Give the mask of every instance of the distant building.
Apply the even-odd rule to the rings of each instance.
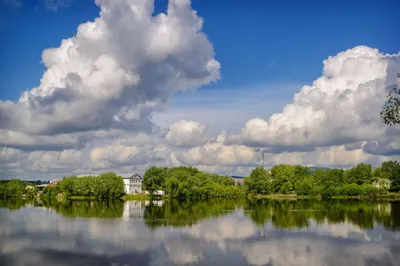
[[[160,196],[161,196],[165,195],[165,191],[163,190],[154,190],[153,193],[153,195]],[[151,193],[147,190],[142,191],[145,193],[143,194],[149,194]]]
[[[126,194],[142,194],[142,186],[143,178],[138,174],[136,173],[129,177],[123,178],[124,184],[124,190]]]
[[[43,184],[35,186],[37,187],[38,193],[42,193],[43,189],[49,185],[47,184]]]
[[[241,185],[245,184],[244,183],[244,177],[240,176],[231,176],[231,177],[234,181],[236,186]]]
[[[52,181],[48,184],[49,187],[53,187],[57,185],[57,184],[61,181],[57,179]]]
[[[379,179],[373,182],[372,185],[377,188],[382,188],[386,189],[386,190],[390,188],[391,184],[391,180],[379,178]]]

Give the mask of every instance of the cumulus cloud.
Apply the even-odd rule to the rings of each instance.
[[[241,166],[248,165],[254,161],[254,153],[253,149],[243,145],[224,145],[225,137],[225,133],[223,133],[216,139],[210,141],[204,145],[191,148],[189,150],[179,151],[174,152],[173,155],[178,161],[184,164],[191,165],[220,165]]]
[[[14,148],[26,151],[43,150],[58,150],[80,148],[84,143],[76,136],[68,134],[60,134],[51,136],[39,135],[32,135],[17,131],[13,131],[5,130],[0,129],[0,146]]]
[[[165,134],[165,139],[173,145],[176,146],[195,146],[205,143],[206,139],[204,134],[206,130],[206,126],[196,121],[180,120],[170,125],[169,129],[166,135]]]
[[[267,120],[256,118],[249,120],[238,134],[231,134],[228,139],[229,143],[243,144],[254,147],[266,147],[277,152],[288,150],[308,150],[324,146],[349,144],[361,141],[375,141],[387,137],[393,138],[400,133],[399,128],[389,128],[382,125],[379,115],[380,107],[384,101],[387,90],[396,85],[396,71],[400,71],[400,53],[391,55],[382,53],[377,50],[364,46],[359,46],[339,53],[335,56],[331,56],[323,62],[323,75],[313,82],[312,86],[303,86],[300,92],[294,95],[292,103],[285,106],[281,113],[274,114]],[[396,150],[398,155],[400,150]]]
[[[165,145],[161,143],[159,139],[154,136],[142,133],[132,136],[127,136],[111,143],[110,144],[92,148],[89,155],[94,169],[107,169],[111,167],[115,167],[127,165],[144,165],[155,164],[158,162],[168,163],[167,160],[169,151]]]
[[[153,1],[97,0],[96,3],[101,9],[99,17],[94,20],[80,25],[75,36],[64,40],[58,48],[51,48],[43,51],[42,60],[47,69],[43,75],[39,86],[23,93],[17,103],[6,101],[0,101],[1,128],[39,134],[49,134],[68,133],[113,128],[120,128],[143,131],[151,127],[150,116],[151,112],[162,108],[174,92],[196,88],[219,79],[220,64],[213,58],[214,54],[213,47],[201,30],[203,21],[192,9],[188,0],[170,0],[167,12],[152,16],[154,5]]]
[[[224,173],[248,174],[257,164],[261,164],[262,156],[261,152],[244,145],[226,145],[223,133],[218,138],[203,145],[180,151],[173,151],[172,156],[176,165],[183,164],[196,166],[203,170],[211,172]],[[387,160],[400,160],[400,155],[381,155],[368,153],[363,145],[350,149],[343,145],[338,146],[318,147],[311,151],[295,151],[287,152],[283,151],[279,153],[264,151],[264,163],[267,168],[277,164],[297,164],[313,166],[336,167],[342,167],[347,168],[362,162],[374,165],[378,165]]]

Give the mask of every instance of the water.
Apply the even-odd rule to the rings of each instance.
[[[81,201],[50,205],[46,207],[15,202],[1,202],[0,217],[0,265],[111,265],[115,266],[132,265],[275,265],[281,266],[302,265],[312,266],[327,265],[400,265],[400,202],[395,202],[283,200],[279,201],[266,201],[178,203],[174,202],[89,202]]]

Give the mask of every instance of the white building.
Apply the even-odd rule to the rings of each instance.
[[[126,194],[142,194],[142,186],[143,178],[138,174],[136,173],[129,177],[123,178],[124,184],[124,190]]]

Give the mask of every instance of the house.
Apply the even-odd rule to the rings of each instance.
[[[240,176],[231,176],[231,177],[234,181],[236,186],[243,185],[244,183],[244,177]]]
[[[138,174],[136,173],[132,175],[133,176],[123,178],[124,184],[124,190],[126,194],[142,194],[142,186],[143,178]]]

